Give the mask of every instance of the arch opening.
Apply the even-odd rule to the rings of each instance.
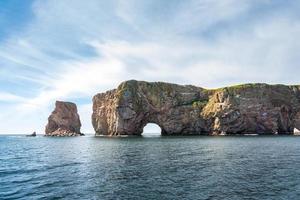
[[[142,136],[149,137],[157,136],[161,136],[162,130],[160,126],[154,123],[147,123],[146,126],[144,126],[142,134]]]

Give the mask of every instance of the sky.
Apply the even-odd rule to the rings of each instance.
[[[82,132],[94,133],[91,123],[92,98],[95,94],[115,88],[123,81],[133,79],[151,81],[161,81],[182,84],[191,84],[207,88],[214,88],[243,83],[258,82],[288,84],[300,84],[300,1],[288,0],[172,0],[165,1],[157,0],[88,0],[0,0],[0,134],[30,133],[34,131],[43,133],[49,115],[53,109],[56,100],[71,101],[77,104],[82,123]]]

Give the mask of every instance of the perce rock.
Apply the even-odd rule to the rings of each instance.
[[[206,89],[189,85],[184,86],[180,85],[160,82],[148,82],[131,80],[121,83],[117,89],[95,95],[93,99],[93,111],[92,120],[96,135],[141,135],[146,124],[149,123],[154,123],[161,127],[161,135],[208,135],[231,134],[294,134],[294,128],[300,129],[300,86],[271,85],[265,84],[246,84],[211,90]]]
[[[80,119],[77,111],[77,107],[76,104],[69,102],[56,101],[55,108],[55,109],[49,117],[48,119],[48,123],[46,127],[46,136],[79,136],[84,135],[80,132],[81,124]]]

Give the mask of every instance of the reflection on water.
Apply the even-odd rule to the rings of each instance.
[[[149,137],[113,138],[99,137],[53,138],[38,137],[33,138],[0,136],[0,199],[16,198],[31,199],[47,198],[82,199],[216,199],[298,199],[300,195],[300,137],[285,136],[253,137]]]

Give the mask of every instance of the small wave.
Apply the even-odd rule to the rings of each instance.
[[[6,176],[14,174],[21,174],[35,172],[38,170],[34,169],[25,169],[27,170],[21,169],[16,169],[14,170],[1,170],[0,172],[0,176]]]
[[[59,168],[65,167],[79,165],[83,163],[79,162],[73,162],[71,163],[66,163],[58,165],[53,165],[47,166],[41,170],[49,170]]]
[[[21,190],[20,188],[13,188],[15,189],[11,188],[7,188],[9,190],[5,192],[1,192],[0,195],[0,197],[4,197],[4,199],[6,199],[14,197],[16,195],[20,194]],[[6,189],[6,188],[2,188],[5,189]]]
[[[14,174],[25,174],[34,173],[47,170],[51,170],[53,169],[65,167],[79,165],[83,163],[79,162],[73,162],[71,163],[66,163],[58,165],[42,166],[38,168],[28,169],[24,169],[6,170],[0,170],[0,176],[6,176]]]

